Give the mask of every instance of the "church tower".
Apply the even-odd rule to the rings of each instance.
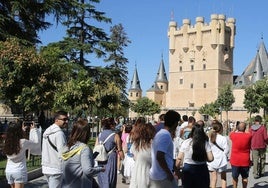
[[[150,99],[159,104],[160,106],[165,107],[166,103],[166,99],[165,95],[168,90],[168,81],[165,69],[163,58],[163,56],[162,56],[156,78],[154,83],[151,88],[146,91],[146,96]]]
[[[138,73],[136,65],[135,64],[135,68],[131,82],[130,87],[128,91],[128,98],[131,103],[136,103],[138,99],[140,99],[142,96],[142,90],[140,85],[140,81],[138,75]],[[130,109],[129,112],[129,117],[131,118],[136,117],[136,113],[131,111]]]
[[[170,21],[168,34],[169,40],[169,85],[166,100],[166,107],[172,109],[184,112],[191,111],[197,111],[200,107],[206,103],[210,103],[216,100],[218,96],[220,87],[226,84],[232,84],[233,80],[233,55],[235,32],[235,18],[230,18],[226,19],[225,15],[219,14],[212,14],[210,23],[205,23],[203,17],[197,17],[195,25],[191,25],[191,21],[188,19],[184,19],[179,27],[175,21]]]

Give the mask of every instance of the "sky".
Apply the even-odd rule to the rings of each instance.
[[[195,25],[195,18],[200,16],[204,17],[206,23],[209,23],[211,14],[224,14],[228,18],[235,18],[236,22],[236,32],[233,64],[234,68],[234,75],[240,75],[255,56],[259,45],[263,38],[265,45],[268,46],[268,26],[267,22],[268,16],[268,0],[249,1],[241,0],[101,0],[101,3],[95,5],[97,10],[105,12],[107,17],[112,18],[112,24],[105,27],[108,28],[116,24],[121,23],[131,43],[124,49],[125,55],[128,60],[128,77],[129,81],[127,89],[129,89],[131,79],[136,65],[144,97],[146,95],[146,91],[153,85],[159,66],[161,59],[163,58],[167,75],[168,75],[169,56],[168,45],[169,40],[167,35],[169,23],[172,19],[177,22],[178,27],[182,26],[182,20],[187,18],[191,20],[191,25]],[[65,35],[65,31],[63,27],[54,25],[47,30],[39,33],[40,39],[43,45],[61,40]]]

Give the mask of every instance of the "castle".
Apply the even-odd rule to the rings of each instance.
[[[233,93],[235,98],[235,102],[232,107],[232,110],[227,113],[230,120],[244,120],[248,118],[247,110],[243,107],[244,93],[243,86],[249,85],[263,78],[268,72],[268,62],[267,53],[264,43],[262,42],[257,53],[256,57],[245,70],[242,75],[237,77],[233,75],[233,51],[235,46],[235,42],[236,27],[234,18],[230,18],[226,19],[225,15],[221,14],[212,14],[210,23],[205,23],[203,17],[197,17],[195,25],[191,25],[190,19],[183,19],[181,27],[172,19],[169,23],[168,35],[169,39],[169,78],[167,78],[163,58],[160,62],[160,64],[155,81],[152,85],[146,92],[146,96],[161,106],[162,113],[170,109],[176,110],[181,114],[193,115],[198,119],[203,119],[203,115],[198,113],[198,109],[205,104],[213,102],[218,98],[220,88],[226,84],[234,84]],[[136,66],[129,90],[129,100],[135,103],[138,99],[142,97],[142,90],[140,86],[140,82]],[[137,115],[130,110],[128,115],[131,118]],[[222,120],[226,120],[226,113],[221,113]]]

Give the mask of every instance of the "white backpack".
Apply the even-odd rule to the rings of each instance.
[[[101,142],[99,141],[97,145],[94,147],[93,152],[93,153],[97,153],[93,155],[97,155],[95,159],[97,161],[103,162],[108,160],[109,155],[112,151],[113,153],[114,148],[112,149],[108,152],[107,152],[105,147],[104,145],[110,137],[114,135],[116,133],[112,133],[103,141],[105,142]]]

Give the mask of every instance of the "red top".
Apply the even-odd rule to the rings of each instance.
[[[235,166],[239,166],[246,167],[250,166],[250,157],[251,139],[251,135],[250,133],[240,132],[231,132],[230,134],[230,138],[232,142],[232,146],[231,153],[230,161],[231,165]]]
[[[267,131],[265,126],[261,125],[253,125],[250,130],[250,132],[252,136],[251,149],[262,149],[266,148],[266,144],[268,143]]]

